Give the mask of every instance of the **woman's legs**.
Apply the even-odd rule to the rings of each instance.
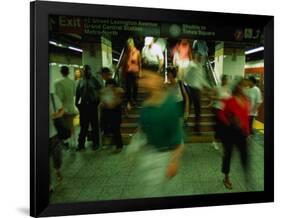
[[[57,136],[53,136],[53,137],[49,139],[49,155],[53,162],[53,166],[54,166],[57,179],[60,181],[62,180],[61,170],[62,162],[62,151],[61,142]],[[49,190],[50,192],[53,191],[53,188],[51,184],[51,177],[49,177]],[[51,172],[51,168],[50,165],[52,164],[49,164],[49,172]],[[50,174],[51,176],[51,173]]]
[[[127,104],[132,102],[132,94],[133,82],[133,78],[131,73],[127,73],[126,76],[126,81],[125,79],[126,83],[125,81],[126,85],[125,85],[126,87],[126,96]]]
[[[252,181],[250,171],[249,173],[250,167],[250,163],[249,159],[248,150],[247,136],[246,136],[242,133],[241,133],[236,137],[237,139],[236,145],[237,145],[240,156],[240,158],[242,165],[245,178],[245,180],[247,188],[251,188],[251,183]]]
[[[231,183],[229,175],[230,171],[231,159],[233,147],[233,141],[231,135],[232,135],[230,130],[227,129],[227,127],[225,127],[226,129],[223,135],[222,140],[224,151],[223,155],[222,168],[222,174],[223,172],[225,176],[223,182],[226,188],[231,189],[232,189],[232,183]]]

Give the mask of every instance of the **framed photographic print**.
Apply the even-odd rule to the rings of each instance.
[[[41,1],[30,2],[31,117],[30,204],[30,216],[51,216],[176,208],[268,202],[274,201],[273,90],[274,56],[273,35],[274,17],[270,16],[129,7]]]

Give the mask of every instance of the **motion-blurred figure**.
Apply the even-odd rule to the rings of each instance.
[[[182,81],[177,79],[177,73],[178,75],[177,67],[168,67],[167,70],[167,75],[169,83],[168,86],[168,91],[173,95],[174,95],[176,102],[178,106],[177,106],[180,112],[180,116],[182,120],[187,120],[189,113],[189,98],[184,85]]]
[[[140,113],[140,128],[146,137],[147,141],[147,146],[144,147],[146,152],[142,157],[142,166],[147,170],[145,178],[150,181],[148,185],[155,185],[160,184],[168,178],[171,178],[176,175],[179,167],[180,156],[181,156],[183,149],[183,133],[180,121],[180,111],[177,105],[175,97],[166,91],[163,78],[159,74],[149,73],[144,73],[139,82],[139,86],[146,89],[148,92],[149,96],[145,101],[142,109]]]
[[[134,40],[130,37],[127,41],[127,49],[121,64],[122,66],[123,75],[125,82],[126,95],[127,103],[127,107],[130,108],[135,105],[136,105],[137,99],[138,86],[137,81],[138,79],[141,75],[141,55],[139,50],[135,47]]]
[[[207,65],[208,57],[208,49],[209,51],[206,41],[202,40],[194,40],[192,50],[193,48],[193,53],[195,58],[198,59],[202,67],[203,72],[202,73],[203,78],[204,78],[207,80],[209,80],[211,75],[210,74],[209,70],[210,70]]]
[[[146,70],[148,70],[152,72],[156,72],[161,73],[163,67],[164,61],[164,56],[162,51],[159,45],[156,44],[153,37],[145,37],[145,44],[142,50],[142,67]]]
[[[247,84],[246,80],[242,79],[234,86],[232,93],[233,96],[228,99],[223,101],[224,105],[223,109],[219,111],[219,117],[223,124],[223,132],[221,135],[221,139],[223,144],[224,150],[223,160],[222,167],[222,171],[225,176],[223,182],[226,188],[232,189],[232,184],[229,175],[230,171],[231,155],[232,157],[233,146],[236,145],[239,151],[242,163],[243,168],[247,176],[248,165],[248,152],[247,137],[249,134],[249,124],[248,115],[250,107],[250,104],[247,97],[244,92]]]
[[[106,87],[101,90],[101,105],[102,109],[101,116],[101,127],[105,134],[112,134],[113,136],[114,142],[116,146],[116,152],[120,152],[123,148],[123,144],[121,135],[120,128],[122,117],[122,108],[121,106],[123,93],[124,93],[123,89],[119,87],[114,79],[112,79],[112,75],[110,69],[105,67],[101,69],[101,73],[102,77],[105,82],[105,86]]]
[[[176,46],[174,49],[173,60],[173,65],[178,67],[178,73],[177,78],[181,80],[183,80],[184,75],[190,62],[192,59],[192,49],[187,39],[182,39]]]
[[[249,116],[249,120],[250,132],[251,136],[254,132],[253,131],[253,123],[255,119],[255,118],[258,114],[258,110],[262,102],[263,102],[260,89],[257,86],[257,79],[253,76],[252,76],[248,78],[249,83],[249,87],[247,90],[247,95],[250,101],[251,105]]]
[[[77,112],[74,104],[75,90],[75,82],[67,76],[69,76],[69,68],[65,66],[62,66],[60,71],[63,78],[56,81],[55,86],[55,92],[56,94],[59,98],[62,103],[65,112],[64,113],[63,117],[65,124],[68,129],[70,129],[72,137],[72,143],[75,143],[74,124],[74,118],[77,114]],[[65,144],[68,148],[69,143],[65,143]]]
[[[93,142],[93,149],[97,149],[99,146],[99,135],[98,116],[99,94],[99,90],[101,89],[101,85],[93,75],[92,76],[91,70],[89,65],[85,65],[83,71],[83,79],[80,80],[76,90],[76,95],[75,104],[79,110],[80,116],[80,132],[78,140],[78,146],[77,151],[85,150],[85,141],[88,131],[89,125],[91,125],[91,130],[92,130],[91,134]]]
[[[211,91],[211,95],[209,97],[212,101],[212,110],[215,116],[215,124],[214,128],[215,132],[215,138],[217,141],[221,139],[222,133],[223,132],[222,129],[223,127],[220,119],[219,118],[219,114],[222,109],[223,109],[224,105],[223,101],[226,100],[231,97],[231,91],[228,84],[228,79],[227,75],[223,75],[221,80],[221,84],[222,85],[218,86]],[[215,149],[217,150],[220,148],[219,147],[216,141],[212,141],[214,142],[212,143]]]
[[[192,104],[194,105],[195,119],[195,124],[194,129],[197,134],[200,134],[200,130],[201,110],[201,92],[204,88],[209,86],[206,81],[203,77],[203,71],[202,67],[200,63],[200,58],[199,56],[195,56],[194,60],[191,61],[188,67],[183,79],[184,81],[187,85],[190,102],[190,108]]]
[[[193,45],[193,49],[192,47],[194,55],[195,56],[199,56],[200,61],[202,66],[204,66],[207,60],[208,56],[208,47],[206,41],[200,40],[194,40]]]

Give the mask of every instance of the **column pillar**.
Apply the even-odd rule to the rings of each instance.
[[[102,67],[105,67],[112,68],[112,44],[110,40],[102,36],[92,38],[86,42],[82,44],[83,53],[82,56],[82,64],[84,65],[86,64],[90,66],[93,74],[94,75],[98,72],[99,72]]]
[[[215,71],[220,79],[222,75],[228,75],[230,80],[236,79],[240,77],[244,77],[245,57],[245,51],[244,47],[240,44],[221,42],[216,45],[215,50]]]

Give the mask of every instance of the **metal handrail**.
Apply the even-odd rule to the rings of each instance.
[[[219,85],[219,79],[217,77],[217,73],[216,75],[215,71],[212,66],[209,59],[207,59],[206,64],[206,65],[208,72],[209,75],[212,80],[213,85],[215,86]]]
[[[113,79],[120,85],[121,80],[119,70],[122,58],[123,58],[125,51],[125,46],[122,50],[117,63],[115,73]]]

